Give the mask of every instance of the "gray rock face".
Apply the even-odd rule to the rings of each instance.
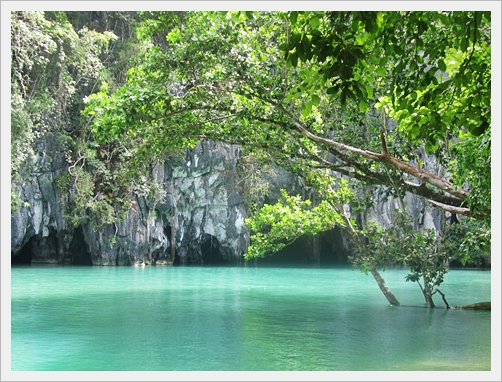
[[[199,262],[240,261],[249,244],[249,234],[244,225],[244,220],[247,216],[242,197],[236,189],[238,183],[237,162],[239,154],[239,147],[211,141],[203,141],[193,150],[188,151],[181,166],[172,167],[163,173],[171,174],[171,186],[168,190],[169,199],[175,204],[171,208],[176,216],[173,228],[175,232],[176,247],[181,263]]]
[[[241,262],[249,244],[249,233],[243,223],[247,215],[239,185],[237,166],[240,147],[212,141],[202,141],[193,150],[187,150],[183,158],[174,158],[154,167],[151,174],[163,191],[163,197],[156,201],[140,196],[135,197],[134,209],[129,210],[123,221],[97,228],[86,223],[73,230],[67,222],[66,201],[71,195],[60,195],[54,184],[57,177],[67,171],[68,166],[56,136],[49,134],[38,144],[31,172],[26,174],[24,182],[13,184],[13,188],[28,203],[12,213],[11,226],[11,253],[14,262],[110,265],[171,265],[175,263],[188,264],[221,264]],[[309,238],[299,242],[297,251],[309,261],[327,257],[343,263],[352,249],[350,235],[337,227],[320,235],[317,239]],[[277,167],[269,178],[270,188],[265,202],[272,203],[280,197],[279,189],[284,188],[291,194],[299,193],[311,198],[310,192],[300,179]],[[442,226],[443,215],[415,195],[407,194],[405,198],[406,207],[412,216],[418,216],[417,229],[433,228],[439,231]],[[356,217],[362,222],[373,221],[385,228],[392,224],[397,201],[391,197],[384,199],[382,189],[377,189],[373,195],[376,205]]]
[[[65,206],[54,184],[55,177],[68,170],[63,155],[54,136],[49,134],[40,144],[39,154],[32,165],[35,170],[24,177],[32,181],[12,186],[28,204],[13,212],[11,222],[11,251],[14,261],[27,262],[108,265],[170,265],[174,262],[187,263],[214,263],[239,262],[249,243],[249,234],[244,225],[244,220],[247,216],[242,197],[235,188],[238,182],[237,165],[239,147],[210,141],[202,141],[192,150],[187,150],[185,156],[181,162],[174,159],[155,167],[152,175],[162,187],[166,197],[157,203],[137,195],[135,207],[127,213],[124,220],[112,225],[105,225],[97,229],[90,224],[84,224],[73,231],[66,222]],[[58,160],[49,160],[51,155]]]
[[[406,193],[403,200],[406,210],[410,216],[417,218],[415,222],[415,229],[421,231],[429,229],[433,229],[437,232],[441,232],[444,225],[444,217],[449,218],[450,214],[448,212],[445,217],[442,212],[423,199],[414,194]],[[374,192],[372,196],[375,206],[365,211],[361,217],[363,222],[373,221],[380,226],[384,228],[390,227],[393,223],[395,214],[395,210],[400,208],[400,201],[392,196],[385,198],[384,191],[384,187],[379,187]],[[424,161],[424,169],[433,173],[438,174],[440,171],[439,165],[433,157],[427,155],[423,152],[419,152],[420,159]]]
[[[125,220],[95,231],[88,225],[84,229],[86,242],[88,243],[93,264],[104,265],[170,265],[177,261],[183,264],[195,263],[200,264],[204,263],[239,262],[247,248],[249,240],[249,235],[243,221],[247,216],[241,195],[234,189],[238,181],[237,166],[239,148],[212,141],[202,141],[192,150],[187,150],[182,162],[177,164],[175,160],[155,166],[152,176],[162,185],[166,195],[161,202],[156,203],[143,197],[136,197],[136,211],[130,210],[126,216]],[[175,248],[175,258],[171,257],[173,243]]]
[[[438,210],[433,208],[431,205],[414,194],[406,193],[403,199],[406,209],[410,216],[418,218],[415,223],[415,230],[435,229],[438,233],[442,230],[443,222],[443,214]],[[384,228],[389,228],[393,223],[396,212],[400,207],[400,203],[398,199],[391,196],[385,198],[383,188],[377,188],[373,194],[373,199],[376,204],[364,212],[359,217],[363,223],[371,221]]]
[[[63,263],[73,236],[67,231],[65,216],[65,206],[54,184],[56,177],[65,171],[67,167],[60,143],[54,134],[48,133],[44,139],[37,142],[35,149],[35,155],[31,163],[27,163],[23,170],[24,174],[22,182],[12,184],[12,190],[26,203],[11,213],[11,255],[24,259],[30,258],[31,262],[38,263]]]

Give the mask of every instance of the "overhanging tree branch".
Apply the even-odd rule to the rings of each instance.
[[[455,186],[447,180],[441,178],[436,175],[408,164],[388,154],[378,154],[370,151],[357,148],[337,142],[327,138],[321,137],[307,130],[294,115],[280,105],[279,106],[282,111],[290,117],[296,129],[297,129],[304,135],[313,141],[335,147],[340,150],[354,153],[369,159],[389,164],[398,170],[414,176],[424,182],[432,185],[457,197],[462,200],[466,199],[468,195],[468,191]]]
[[[453,206],[440,203],[434,200],[428,199],[429,202],[434,205],[448,212],[461,215],[467,216],[471,216],[470,210],[467,208]]]

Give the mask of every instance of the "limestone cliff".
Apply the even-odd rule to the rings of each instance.
[[[157,182],[163,185],[166,194],[164,200],[156,204],[143,197],[137,197],[136,211],[130,210],[124,220],[94,232],[88,225],[84,228],[85,237],[93,264],[104,265],[168,265],[178,262],[183,264],[198,263],[239,262],[248,245],[249,236],[244,224],[246,213],[242,197],[235,189],[238,178],[237,169],[238,147],[211,141],[202,141],[194,149],[186,151],[186,155],[180,163],[173,159],[155,167],[152,173]],[[175,247],[175,253],[171,252],[173,243]]]
[[[11,253],[14,262],[87,264],[104,265],[168,265],[174,262],[187,263],[198,263],[239,262],[248,245],[249,235],[243,221],[247,217],[242,197],[236,189],[238,181],[237,166],[239,147],[211,141],[203,141],[191,150],[187,150],[182,162],[174,159],[154,167],[153,175],[157,182],[163,185],[165,192],[165,199],[157,204],[144,197],[136,196],[135,208],[128,211],[124,220],[97,229],[87,222],[73,230],[67,222],[63,200],[53,182],[67,167],[56,138],[50,134],[39,142],[38,154],[34,160],[32,171],[23,177],[29,180],[12,185],[25,204],[11,214]]]
[[[73,228],[68,222],[68,202],[73,195],[61,195],[55,184],[57,177],[67,171],[68,165],[65,160],[63,150],[55,135],[49,133],[37,144],[35,157],[29,171],[27,166],[21,182],[13,183],[13,188],[26,203],[12,213],[11,253],[13,262],[110,265],[170,265],[175,263],[188,264],[235,264],[241,262],[249,244],[249,234],[244,224],[247,214],[243,199],[244,190],[238,186],[240,180],[238,171],[239,147],[212,141],[202,141],[194,149],[186,150],[185,155],[155,166],[151,174],[164,191],[164,197],[156,202],[143,196],[135,195],[134,208],[130,209],[123,220],[97,228],[88,222]],[[351,237],[337,227],[314,238],[303,238],[297,241],[295,248],[288,248],[289,253],[295,253],[306,261],[330,261],[345,263],[352,249]],[[279,190],[284,187],[291,194],[300,193],[307,197],[313,197],[300,179],[277,167],[265,180],[271,184],[264,202],[273,203],[279,196]],[[372,195],[377,205],[356,217],[363,222],[372,220],[385,227],[391,224],[396,200],[384,200],[380,189]],[[440,228],[442,215],[411,194],[406,196],[407,207],[412,215],[421,217],[417,228]]]
[[[41,263],[66,263],[65,257],[69,250],[73,234],[68,229],[65,217],[65,206],[58,194],[55,185],[55,180],[57,176],[66,171],[68,166],[65,160],[62,147],[55,134],[47,133],[44,139],[38,140],[34,148],[35,154],[31,161],[23,166],[21,180],[11,183],[12,189],[24,203],[16,210],[11,212],[11,252],[14,261]],[[75,262],[80,262],[76,258]]]

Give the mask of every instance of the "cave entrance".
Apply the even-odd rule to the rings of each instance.
[[[335,266],[344,265],[344,266],[349,265],[348,258],[351,254],[350,249],[346,248],[350,245],[346,243],[347,239],[344,235],[343,231],[340,227],[336,227],[320,234],[320,261],[321,265],[337,265]]]
[[[19,254],[15,255],[11,251],[11,265],[14,265],[31,264],[32,260],[33,248],[33,242],[34,238],[32,237],[22,248],[18,253]]]
[[[82,227],[79,226],[75,229],[72,240],[69,246],[69,251],[71,255],[71,263],[75,265],[93,265],[91,255],[88,249],[87,243],[86,243]]]
[[[257,259],[257,264],[275,266],[301,266],[312,265],[315,261],[312,256],[311,250],[312,248],[312,237],[304,235],[274,254],[266,256],[267,257]]]
[[[217,264],[228,263],[224,258],[222,254],[221,247],[220,243],[219,243],[218,239],[213,236],[205,233],[201,241],[201,246],[200,246],[203,264],[213,265]]]
[[[345,247],[341,230],[335,227],[334,229],[318,234],[315,238],[309,235],[303,235],[283,249],[272,255],[257,259],[258,264],[278,266],[310,266],[314,265],[329,266],[347,265],[349,253]]]

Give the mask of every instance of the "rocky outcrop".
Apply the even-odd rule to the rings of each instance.
[[[249,235],[243,221],[247,216],[242,198],[235,188],[238,182],[237,163],[240,148],[212,141],[202,141],[193,150],[187,150],[181,161],[174,159],[155,166],[152,175],[157,182],[163,186],[165,197],[158,203],[143,197],[136,197],[136,210],[130,210],[123,221],[94,230],[87,225],[84,230],[93,264],[102,265],[170,265],[177,261],[182,264],[227,263],[240,261],[248,245]]]
[[[363,224],[372,221],[384,228],[388,228],[392,225],[396,214],[396,210],[401,208],[399,199],[387,194],[382,186],[373,191],[372,198],[375,204],[357,216]],[[403,199],[406,209],[410,216],[419,218],[415,220],[415,229],[420,230],[433,229],[439,232],[442,230],[444,217],[442,212],[434,207],[426,201],[413,194],[406,193]]]
[[[237,171],[237,163],[239,155],[239,147],[235,145],[227,145],[212,141],[203,141],[192,150],[188,151],[182,163],[176,167],[166,163],[163,172],[159,167],[157,174],[158,178],[163,177],[170,180],[167,195],[170,202],[156,208],[164,216],[170,212],[175,221],[170,230],[175,232],[174,238],[176,242],[177,255],[182,263],[207,262],[213,263],[218,262],[240,261],[249,244],[249,235],[247,230],[244,226],[244,220],[247,216],[242,196],[237,189],[239,179]]]
[[[236,189],[238,182],[237,165],[239,147],[211,141],[202,141],[193,150],[187,150],[183,159],[176,158],[154,167],[152,176],[163,188],[166,197],[156,203],[144,197],[136,196],[135,208],[128,211],[124,219],[114,224],[102,226],[98,229],[88,222],[73,230],[66,221],[65,204],[55,185],[56,177],[68,169],[55,136],[48,134],[39,144],[38,154],[33,161],[33,171],[23,177],[32,181],[12,185],[26,203],[12,213],[11,226],[11,253],[13,262],[85,264],[104,265],[169,265],[175,263],[219,263],[240,262],[249,242],[249,235],[243,221],[247,216],[242,197]]]
[[[29,163],[25,163],[20,181],[12,183],[12,189],[24,203],[16,210],[11,212],[11,253],[14,261],[40,263],[63,263],[73,236],[68,232],[65,217],[65,206],[55,187],[55,179],[68,168],[64,156],[61,144],[55,134],[47,133],[44,139],[38,141],[34,149],[35,154]]]
[[[374,205],[363,212],[359,217],[362,223],[372,221],[383,228],[387,228],[393,225],[396,209],[401,209],[401,203],[399,199],[388,193],[387,187],[381,187],[373,188],[371,195]],[[444,224],[444,218],[451,216],[448,212],[445,216],[442,211],[432,206],[432,204],[414,194],[406,193],[402,201],[409,215],[416,218],[414,228],[418,230],[435,229],[438,233],[442,231]],[[434,173],[440,173],[439,165],[433,156],[426,155],[423,151],[418,154],[423,162],[424,169]]]
[[[114,224],[95,227],[89,223],[82,224],[75,229],[67,222],[68,195],[60,195],[55,183],[58,176],[66,172],[68,165],[56,136],[50,133],[38,143],[31,171],[25,170],[24,181],[12,185],[26,203],[11,214],[11,253],[13,262],[110,265],[151,265],[192,264],[233,264],[241,262],[249,244],[249,233],[243,223],[247,215],[243,199],[243,193],[237,168],[240,152],[238,146],[203,140],[193,149],[186,151],[184,156],[173,158],[154,167],[151,175],[160,186],[164,195],[157,202],[142,196],[135,196],[134,207],[127,212],[124,219]],[[345,263],[352,250],[352,240],[348,233],[336,227],[330,231],[322,233],[315,238],[305,237],[295,242],[294,247],[288,247],[286,256],[296,256],[304,261]],[[398,201],[391,196],[386,196],[382,188],[376,188],[371,195],[376,205],[354,216],[361,223],[372,221],[385,228],[392,224]],[[277,167],[263,177],[271,185],[263,202],[274,203],[280,196],[280,189],[284,188],[291,194],[299,193],[311,198],[311,192],[299,178]],[[404,199],[408,213],[418,217],[415,228],[440,230],[445,216],[413,194],[407,194]],[[281,260],[282,254],[273,257]]]

